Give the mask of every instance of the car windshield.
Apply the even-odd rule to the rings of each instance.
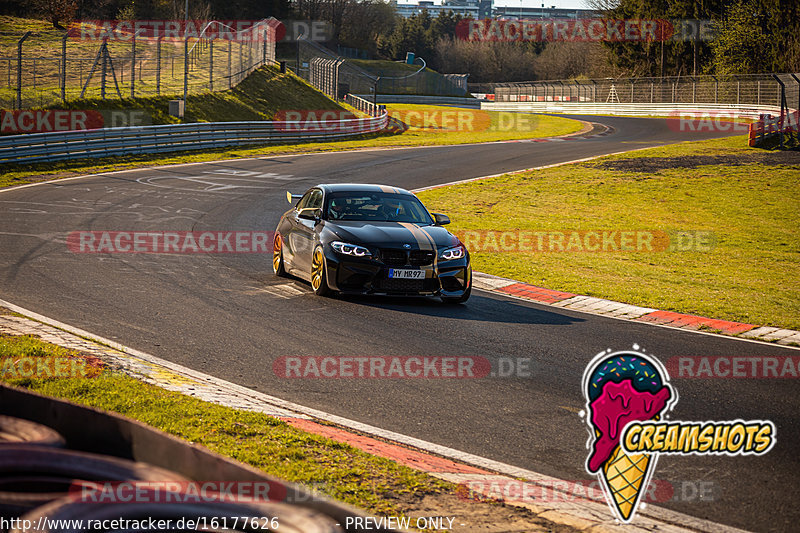
[[[414,195],[377,192],[338,192],[329,195],[327,205],[327,216],[329,220],[386,222],[400,222],[422,224],[432,224],[433,220],[426,209]]]

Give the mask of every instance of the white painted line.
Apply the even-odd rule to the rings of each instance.
[[[751,339],[738,336],[734,336],[721,334],[700,330],[689,329],[651,322],[633,319],[642,316],[638,314],[628,319],[625,315],[616,316],[613,314],[601,314],[587,310],[565,307],[563,304],[566,300],[560,302],[552,303],[543,302],[491,289],[485,289],[478,287],[473,287],[476,291],[481,291],[525,302],[532,304],[558,308],[562,310],[567,310],[575,313],[588,314],[616,320],[621,320],[631,323],[671,329],[674,330],[688,332],[744,342],[748,342],[761,345],[769,344],[777,347],[796,350],[800,350],[800,346],[785,345],[778,342],[772,343],[765,342],[758,339]],[[656,309],[651,309],[647,311],[652,313]]]
[[[543,481],[549,487],[562,480],[504,463],[373,426],[264,394],[168,361],[34,312],[0,299],[0,305],[38,321],[88,339],[110,346],[119,351],[133,355],[151,363],[246,396],[251,401],[266,403],[279,408],[402,444],[447,458],[516,478],[520,478],[534,483]],[[646,510],[639,511],[639,515],[667,522],[667,524],[655,524],[660,531],[669,531],[671,526],[709,532],[724,532],[737,533],[741,530],[649,505]],[[606,505],[593,502],[570,502],[560,505],[548,502],[547,507],[568,515],[598,518],[611,515]]]

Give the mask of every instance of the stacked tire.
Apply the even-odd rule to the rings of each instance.
[[[172,524],[195,523],[196,527],[172,526],[171,530],[279,531],[289,533],[335,533],[343,531],[334,519],[308,508],[273,502],[241,502],[215,501],[191,502],[179,492],[191,481],[175,472],[145,463],[111,456],[67,449],[65,439],[53,429],[30,421],[0,415],[0,513],[1,523],[12,524],[10,533],[63,533],[87,530],[87,520],[96,520],[95,524],[109,523],[109,528],[99,531],[153,531],[144,525],[150,520],[170,520]],[[139,482],[144,491],[133,501],[98,500],[96,491],[125,482]],[[173,494],[152,499],[147,494],[148,481]],[[139,529],[130,527],[133,522],[143,524]]]

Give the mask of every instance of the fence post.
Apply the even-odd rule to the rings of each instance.
[[[27,31],[23,36],[17,43],[17,90],[16,109],[21,109],[22,105],[22,47],[23,43],[32,33],[31,31]]]
[[[107,65],[106,46],[107,38],[104,38],[101,47],[102,60],[101,73],[101,99],[105,100],[106,86]]]
[[[227,69],[228,71],[229,89],[232,88],[232,49],[233,41],[231,38],[228,42],[228,67]]]
[[[773,79],[780,85],[780,105],[779,103],[781,109],[780,114],[780,120],[778,124],[780,144],[780,148],[783,149],[784,147],[784,137],[783,133],[784,127],[784,123],[787,109],[785,93],[785,85],[776,74],[772,74]]]
[[[188,80],[189,58],[189,48],[188,46],[189,38],[187,35],[184,39],[184,79],[183,90],[184,112],[184,117],[186,110],[186,102],[188,90]]]
[[[135,96],[135,81],[136,49],[136,33],[134,33],[131,40],[131,80],[130,97],[133,99]]]
[[[62,38],[62,53],[61,62],[60,85],[61,98],[63,103],[66,104],[66,97],[65,93],[66,81],[66,42],[70,34],[71,30],[68,30]]]
[[[157,67],[156,74],[156,89],[157,95],[160,95],[161,68],[161,41],[163,38],[163,36],[159,36],[156,43],[156,63]]]
[[[213,38],[209,40],[209,90],[213,92],[213,66],[214,68],[213,59],[214,42]]]

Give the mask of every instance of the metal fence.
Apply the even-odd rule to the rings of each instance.
[[[541,81],[497,84],[470,84],[471,93],[493,94],[496,102],[586,102],[610,104],[674,103],[678,104],[705,103],[780,107],[785,97],[785,107],[796,109],[800,107],[800,74],[784,74],[742,75],[725,77],[711,76],[695,76],[652,78],[631,78]]]
[[[312,41],[300,38],[297,43],[295,66],[296,73],[333,98],[342,99],[346,93],[367,94],[418,94],[452,96],[463,96],[467,94],[465,75],[443,75],[423,68],[416,73],[405,69],[370,69],[369,72],[357,65],[357,60],[349,60]],[[330,90],[330,83],[335,83],[335,91]],[[423,66],[416,64],[415,69]]]
[[[167,39],[128,34],[121,38],[93,40],[82,37],[83,33],[74,28],[66,32],[51,30],[12,35],[5,31],[0,42],[0,108],[23,109],[55,105],[79,98],[122,98],[165,95],[184,95],[231,88],[262,64],[275,62],[276,19],[263,20],[244,30],[226,32],[231,38],[219,38],[221,22],[211,21],[194,37]]]

